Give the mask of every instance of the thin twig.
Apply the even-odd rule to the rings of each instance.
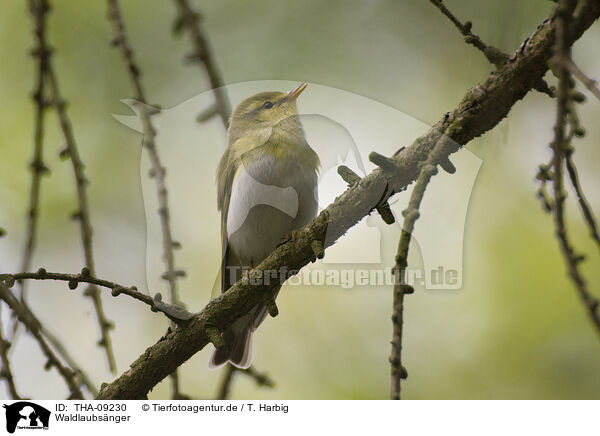
[[[185,275],[183,271],[175,270],[174,249],[180,246],[173,239],[171,227],[166,178],[166,169],[161,162],[155,141],[156,132],[153,126],[147,107],[148,103],[141,78],[141,70],[135,60],[134,53],[128,40],[126,29],[117,0],[108,0],[108,17],[113,26],[114,38],[112,44],[120,48],[135,92],[135,97],[141,105],[140,112],[143,127],[144,141],[144,146],[148,151],[151,163],[151,175],[156,181],[162,237],[163,255],[167,270],[162,277],[168,282],[171,304],[179,304],[176,280]],[[184,395],[179,392],[178,375],[176,371],[171,375],[172,383],[173,398],[180,398]]]
[[[43,12],[39,20],[34,20],[34,31],[36,43],[31,55],[37,59],[35,86],[32,98],[35,104],[34,127],[34,150],[32,160],[30,164],[31,176],[31,181],[27,219],[27,226],[25,247],[22,262],[22,271],[30,268],[33,251],[36,238],[41,178],[50,171],[44,163],[43,156],[44,119],[47,106],[45,87],[45,76],[51,51],[46,40],[46,12]],[[8,355],[8,347],[17,340],[18,328],[20,324],[15,316],[9,335],[11,339],[0,338],[2,342],[2,353],[3,373],[8,372],[10,379],[5,376],[13,399],[18,398],[10,370]],[[26,294],[25,283],[20,283],[20,299],[25,302]]]
[[[209,44],[208,39],[202,25],[202,15],[197,11],[193,9],[188,0],[174,0],[179,13],[175,20],[174,30],[177,35],[186,29],[194,48],[192,55],[188,56],[188,60],[199,64],[205,72],[209,81],[215,100],[214,106],[210,108],[198,117],[198,121],[205,121],[215,115],[219,116],[225,129],[227,130],[231,113],[231,103],[225,87],[225,84]],[[251,367],[242,371],[229,363],[223,370],[223,380],[219,389],[218,399],[223,399],[227,397],[236,372],[241,372],[253,378],[259,386],[273,387],[274,383],[265,373],[261,373]]]
[[[221,382],[219,386],[217,395],[216,399],[221,400],[225,400],[229,398],[230,387],[233,381],[235,373],[237,368],[229,363],[224,366],[222,373],[222,377]]]
[[[223,369],[221,382],[219,386],[216,399],[223,400],[228,399],[235,374],[238,373],[246,375],[254,380],[257,386],[272,388],[275,386],[275,382],[269,377],[267,373],[264,373],[257,370],[252,366],[246,369],[241,369],[236,367],[229,363],[227,363]]]
[[[248,368],[240,371],[253,379],[258,386],[264,386],[270,388],[275,388],[275,383],[266,372],[261,372],[255,369],[254,366]]]
[[[198,63],[206,73],[215,99],[215,104],[198,117],[198,121],[205,121],[215,115],[219,115],[225,129],[228,128],[231,111],[231,105],[221,73],[216,62],[206,35],[202,26],[202,16],[199,11],[194,10],[187,0],[174,0],[179,13],[175,20],[174,30],[177,35],[186,29],[194,48],[193,54],[187,58],[192,62]],[[223,380],[219,389],[218,399],[226,399],[234,378],[234,372],[241,372],[254,378],[259,386],[273,387],[274,383],[266,374],[258,372],[252,367],[245,370],[241,370],[229,364],[223,369]]]
[[[70,391],[69,399],[84,399],[80,390],[76,372],[65,366],[63,364],[46,341],[41,331],[41,323],[24,302],[20,302],[10,291],[4,284],[0,283],[0,297],[10,308],[20,321],[32,335],[38,343],[47,360],[45,367],[48,370],[54,367],[65,381]]]
[[[55,110],[57,114],[66,145],[64,156],[68,156],[72,163],[76,185],[79,209],[73,216],[79,220],[85,263],[91,274],[95,276],[94,260],[92,246],[92,230],[86,189],[89,182],[85,177],[84,164],[80,156],[66,108],[66,101],[62,98],[59,88],[58,79],[51,60],[48,57],[45,77],[50,93],[49,103]],[[116,364],[109,332],[113,325],[105,316],[98,289],[91,285],[84,294],[92,299],[98,324],[102,335],[97,344],[105,349],[110,371],[116,372]],[[31,13],[37,29],[45,19],[50,7],[47,0],[29,0]]]
[[[82,271],[86,274],[77,274],[59,273],[47,272],[45,269],[41,268],[36,272],[8,273],[0,273],[0,281],[4,281],[6,286],[10,287],[16,281],[24,280],[28,279],[33,280],[52,280],[68,282],[70,289],[75,290],[79,283],[86,283],[91,284],[112,290],[112,295],[117,296],[121,294],[127,295],[150,306],[152,309],[156,309],[154,302],[151,296],[139,292],[135,286],[128,287],[106,280],[97,278],[90,275],[86,270]]]
[[[465,42],[475,47],[481,51],[491,64],[493,64],[497,69],[502,67],[509,59],[513,61],[515,54],[512,59],[508,55],[497,48],[486,44],[476,35],[471,32],[472,24],[469,20],[463,24],[445,6],[441,0],[430,0],[457,28],[464,37]],[[551,97],[554,97],[554,91],[542,77],[534,86],[534,89]],[[525,48],[530,38],[527,38],[523,43],[518,52],[522,52]]]
[[[90,394],[95,398],[98,394],[98,390],[89,376],[74,359],[59,339],[42,324],[39,325],[42,333],[51,345],[76,374],[78,374],[81,380],[81,384],[86,387]]]
[[[600,249],[600,237],[596,221],[590,205],[589,204],[583,192],[579,179],[576,167],[574,163],[571,151],[568,151],[565,156],[566,166],[570,181],[576,194],[581,211],[590,231],[591,238],[595,241]]]
[[[44,162],[43,155],[44,131],[44,117],[48,104],[45,87],[45,79],[48,69],[48,64],[52,51],[46,40],[46,24],[47,10],[38,12],[32,8],[31,12],[34,16],[34,32],[37,44],[31,54],[37,59],[37,66],[34,92],[32,98],[35,104],[34,133],[34,149],[30,169],[32,174],[27,217],[27,227],[25,248],[21,265],[21,271],[30,270],[32,258],[36,241],[41,179],[49,170]],[[26,294],[25,283],[21,284],[21,299],[24,299]],[[37,8],[43,8],[49,5],[42,3]]]
[[[110,281],[89,276],[89,271],[84,268],[81,274],[75,274],[47,272],[43,267],[36,272],[12,273],[0,273],[0,284],[4,283],[7,288],[11,288],[17,281],[22,282],[26,280],[54,280],[67,282],[70,290],[77,289],[79,283],[87,283],[112,290],[111,294],[116,297],[121,294],[127,295],[146,304],[155,312],[162,312],[173,321],[181,322],[181,320],[173,318],[169,314],[162,311],[157,306],[153,298],[138,291],[136,286],[127,287]],[[66,348],[55,335],[50,332],[43,324],[40,324],[40,330],[54,348],[72,369],[76,373],[80,375],[82,382],[94,397],[98,395],[97,389],[87,374],[75,361]]]
[[[583,95],[572,88],[569,93],[569,97],[567,105],[567,115],[569,127],[569,133],[566,138],[566,149],[564,154],[567,172],[572,186],[577,198],[580,210],[589,229],[591,238],[595,241],[600,250],[600,237],[597,224],[591,207],[584,194],[573,157],[575,149],[572,145],[572,141],[574,137],[581,137],[585,136],[585,130],[580,124],[575,103],[581,103],[585,101]],[[575,86],[570,79],[569,86]],[[569,62],[562,62],[566,67]]]
[[[441,0],[430,0],[457,28],[465,38],[465,42],[475,47],[483,53],[490,63],[494,65],[498,68],[504,65],[509,56],[495,47],[487,45],[476,35],[471,32],[472,24],[469,20],[463,24],[448,10]]]
[[[187,30],[194,49],[192,54],[187,58],[192,62],[197,62],[203,67],[208,79],[215,98],[214,111],[210,111],[211,114],[218,114],[223,124],[227,129],[231,112],[231,104],[224,86],[224,81],[221,73],[216,63],[206,36],[201,23],[202,17],[198,11],[194,10],[187,0],[174,0],[178,9],[179,13],[175,20],[174,30],[177,35],[183,30]],[[205,116],[204,119],[210,118]]]
[[[84,165],[79,155],[78,149],[72,132],[70,122],[67,116],[65,103],[60,98],[55,71],[51,69],[48,75],[50,86],[53,91],[52,103],[57,111],[67,146],[68,154],[72,163],[76,182],[79,207],[74,216],[80,223],[80,227],[86,267],[90,270],[91,274],[95,276],[95,266],[92,248],[92,232],[86,188],[89,183],[84,174]],[[109,331],[114,328],[114,324],[106,317],[98,289],[94,286],[90,286],[83,294],[92,300],[102,338],[97,342],[100,347],[104,348],[110,371],[114,373],[116,369],[116,363]]]
[[[589,78],[571,59],[563,60],[564,64],[571,74],[575,77],[581,82],[600,100],[600,89],[596,80]]]
[[[390,398],[393,400],[401,400],[401,381],[407,377],[407,372],[402,363],[403,314],[404,310],[404,296],[413,288],[404,283],[402,278],[407,266],[408,253],[411,237],[411,233],[402,230],[399,242],[394,271],[395,282],[393,290],[392,332],[391,349],[389,360],[390,364]],[[409,225],[407,217],[402,226]]]
[[[142,105],[140,112],[143,124],[144,142],[152,163],[151,175],[156,181],[159,204],[159,211],[163,240],[163,257],[168,271],[162,277],[168,282],[172,303],[178,303],[176,279],[183,275],[181,271],[176,271],[174,264],[174,248],[179,246],[173,239],[172,235],[168,202],[168,194],[166,186],[166,170],[162,165],[155,142],[156,133],[146,106],[148,105],[141,79],[141,71],[135,62],[133,51],[129,44],[117,0],[109,0],[109,19],[113,24],[115,36],[112,43],[120,47],[129,72],[130,78],[135,91],[135,97]]]
[[[11,399],[15,400],[21,398],[17,391],[12,372],[10,362],[8,356],[8,351],[11,346],[11,342],[4,338],[2,322],[0,318],[0,358],[2,366],[0,370],[0,377],[4,379],[6,383]]]
[[[557,112],[554,130],[554,139],[551,145],[553,152],[553,172],[552,177],[553,185],[554,205],[553,209],[556,233],[563,256],[567,265],[568,272],[577,290],[591,320],[595,327],[598,334],[600,334],[600,315],[598,311],[598,300],[588,291],[586,283],[579,269],[579,265],[583,258],[575,253],[568,236],[564,213],[564,203],[566,196],[563,187],[563,167],[570,145],[565,131],[567,122],[570,86],[570,76],[564,62],[560,62],[557,68],[558,83],[557,98]],[[557,8],[556,56],[564,59],[570,59],[571,24],[572,14],[576,4],[576,0],[561,0]]]
[[[443,134],[439,139],[426,160],[421,166],[419,174],[409,200],[407,208],[403,212],[404,220],[395,261],[394,273],[395,281],[393,293],[393,305],[392,324],[393,328],[391,353],[389,358],[391,366],[390,398],[399,401],[401,390],[401,380],[407,378],[407,372],[402,363],[402,342],[403,324],[404,296],[415,291],[409,284],[405,283],[405,272],[408,265],[408,257],[410,244],[416,221],[419,217],[419,209],[427,187],[432,177],[438,172],[437,165],[447,160],[448,151],[457,146],[451,140]]]

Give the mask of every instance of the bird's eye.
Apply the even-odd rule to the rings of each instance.
[[[269,101],[268,101],[264,103],[262,107],[265,109],[269,109],[273,107],[273,103]]]

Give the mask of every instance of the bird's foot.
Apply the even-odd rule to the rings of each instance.
[[[250,268],[243,268],[241,274],[241,279],[246,281],[250,278],[249,277]]]
[[[162,301],[162,295],[158,292],[153,298],[154,307],[155,307],[157,311],[160,311],[166,314],[170,319],[176,323],[179,323],[190,320],[195,314],[190,312],[185,309],[182,304],[172,304],[166,303]]]
[[[283,245],[288,242],[295,242],[298,238],[299,240],[300,234],[301,232],[297,230],[292,230],[286,237],[282,239],[282,241],[277,245],[279,246]]]

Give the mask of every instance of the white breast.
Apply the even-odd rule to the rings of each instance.
[[[259,205],[268,205],[280,211],[289,216],[292,220],[296,218],[298,211],[298,194],[294,188],[290,186],[283,188],[276,186],[263,184],[250,175],[243,166],[239,168],[234,177],[227,220],[227,232],[228,238],[235,232],[240,229],[246,220],[251,209]]]
[[[306,224],[316,215],[318,204],[316,195],[317,177],[315,171],[300,165],[295,161],[284,163],[270,156],[263,156],[250,166],[238,168],[234,178],[227,219],[227,233],[228,245],[235,256],[245,266],[255,266],[267,256],[293,229],[298,229]]]

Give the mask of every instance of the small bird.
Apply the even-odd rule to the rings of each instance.
[[[221,269],[221,292],[225,292],[242,277],[244,271],[256,266],[288,236],[308,223],[316,216],[318,206],[317,185],[320,162],[317,154],[307,143],[297,110],[296,100],[307,86],[306,81],[290,92],[262,92],[245,99],[233,110],[227,134],[228,147],[222,157],[217,169],[218,207],[221,213],[222,262]],[[210,367],[216,367],[228,361],[240,368],[248,368],[250,364],[252,335],[265,318],[267,310],[263,304],[259,304],[222,334],[226,346],[215,351],[210,362]],[[275,296],[281,285],[274,290]]]

